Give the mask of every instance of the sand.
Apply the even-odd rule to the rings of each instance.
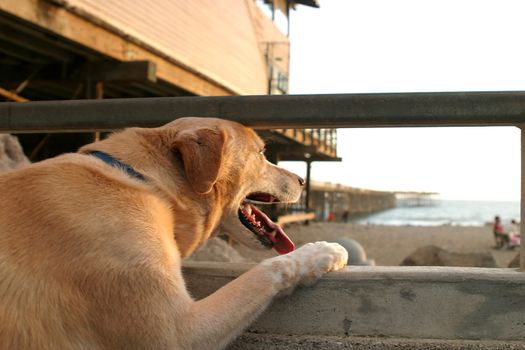
[[[376,265],[385,266],[392,266],[399,265],[404,258],[419,248],[428,245],[434,245],[452,252],[465,253],[488,252],[494,255],[498,267],[507,267],[509,262],[515,257],[519,250],[510,251],[493,249],[494,241],[490,226],[478,227],[443,226],[433,227],[361,225],[338,223],[318,223],[314,222],[307,226],[300,224],[294,224],[284,228],[292,240],[299,246],[305,243],[321,240],[330,241],[342,237],[352,238],[360,243],[366,251],[368,257],[375,260]],[[272,251],[259,251],[248,249],[239,245],[234,245],[237,251],[247,258],[256,261],[275,255]]]

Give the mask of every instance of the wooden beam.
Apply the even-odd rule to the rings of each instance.
[[[35,39],[30,35],[21,31],[13,30],[13,28],[4,24],[0,24],[0,40],[4,41],[25,49],[33,53],[37,53],[46,57],[49,61],[70,62],[74,60],[74,56],[71,51],[55,46],[57,45],[52,46]]]
[[[113,82],[118,81],[143,81],[156,82],[156,65],[150,61],[139,61],[117,62],[105,61],[107,62],[87,62],[75,73],[69,78],[76,81],[83,81],[88,79],[95,81]]]
[[[156,82],[157,77],[156,70],[156,65],[150,61],[130,61],[126,62],[112,61],[104,61],[100,62],[87,62],[81,65],[67,64],[18,65],[0,65],[0,82],[17,84],[26,81],[28,76],[31,76],[31,82],[37,83],[48,82],[60,82],[64,81],[75,82],[85,82],[86,80],[110,82]]]
[[[299,213],[280,216],[277,221],[278,225],[283,225],[288,223],[297,222],[303,221],[314,220],[316,215],[312,212],[306,213],[302,212],[304,213]]]
[[[29,22],[67,39],[119,61],[142,60],[154,62],[157,67],[157,77],[167,82],[196,95],[213,95],[217,96],[239,94],[234,89],[219,81],[203,75],[173,58],[147,47],[145,43],[137,43],[112,32],[105,28],[77,15],[62,7],[50,2],[37,0],[0,0],[0,10],[11,15]]]
[[[19,102],[29,102],[29,100],[16,94],[12,92],[7,90],[0,87],[0,96],[2,96],[12,101]]]

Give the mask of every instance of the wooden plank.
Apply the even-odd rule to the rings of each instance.
[[[119,81],[145,81],[156,82],[156,65],[150,61],[130,61],[128,62],[90,62],[85,64],[78,73],[71,77],[72,79],[81,81],[86,79],[97,80],[108,82]]]
[[[267,17],[255,3],[255,1],[249,0],[245,0],[247,7],[251,15],[255,33],[258,39],[261,54],[269,59],[276,68],[287,76],[289,75],[289,56],[290,42],[287,36],[278,29],[274,24],[271,19]]]
[[[0,83],[6,83],[15,84],[25,82],[29,76],[32,83],[59,82],[83,82],[87,80],[111,82],[156,82],[156,65],[150,61],[130,61],[126,62],[112,61],[105,61],[103,62],[88,62],[82,65],[47,64],[33,65],[0,65]]]
[[[298,213],[280,216],[276,222],[280,225],[289,224],[287,223],[306,221],[315,219],[315,213],[311,212],[309,213]]]
[[[255,17],[251,8],[256,7],[253,0],[223,0],[219,1],[199,0],[127,0],[124,5],[121,0],[105,0],[102,7],[99,0],[64,0],[65,5],[73,11],[86,13],[127,35],[138,39],[205,75],[222,82],[227,86],[232,86],[246,94],[260,94],[266,92],[267,72],[264,55],[259,49],[259,44],[267,41],[284,43],[285,52],[279,54],[286,68],[279,69],[287,72],[288,62],[288,38],[278,30],[273,22],[262,13]],[[255,20],[262,21],[264,31],[272,34],[259,37],[252,27]],[[282,51],[279,47],[275,51]]]
[[[14,93],[5,89],[0,87],[0,96],[2,96],[12,101],[19,102],[29,102],[29,100]]]

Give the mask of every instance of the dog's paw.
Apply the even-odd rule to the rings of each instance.
[[[338,244],[321,241],[322,242],[309,243],[290,253],[265,260],[260,265],[271,277],[274,285],[276,289],[281,291],[286,290],[291,291],[297,284],[310,285],[327,272],[336,271],[342,268],[346,265],[348,258],[348,254],[345,248]]]
[[[341,269],[347,264],[348,256],[348,252],[339,243],[330,243],[323,241],[319,241],[321,242],[309,243],[301,247],[294,252],[289,254],[297,261],[299,271],[301,275],[300,282],[303,284],[310,284],[314,282],[324,274],[331,271],[336,271]]]

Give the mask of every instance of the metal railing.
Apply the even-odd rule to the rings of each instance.
[[[273,129],[273,131],[278,133],[303,145],[310,146],[314,146],[316,150],[330,157],[337,157],[337,130],[334,128],[326,129]]]
[[[21,103],[0,103],[0,132],[52,132],[109,130],[132,126],[151,127],[161,125],[178,117],[192,116],[218,117],[241,122],[256,129],[301,128],[370,127],[398,127],[405,126],[418,127],[441,126],[516,126],[522,130],[521,181],[521,203],[525,203],[525,128],[525,92],[452,92],[446,93],[347,94],[329,95],[236,96],[230,97],[187,97],[60,101],[45,101]],[[525,272],[525,244],[521,246],[521,270]],[[521,205],[521,222],[525,222],[525,205]],[[525,225],[521,225],[521,235],[525,238]]]

